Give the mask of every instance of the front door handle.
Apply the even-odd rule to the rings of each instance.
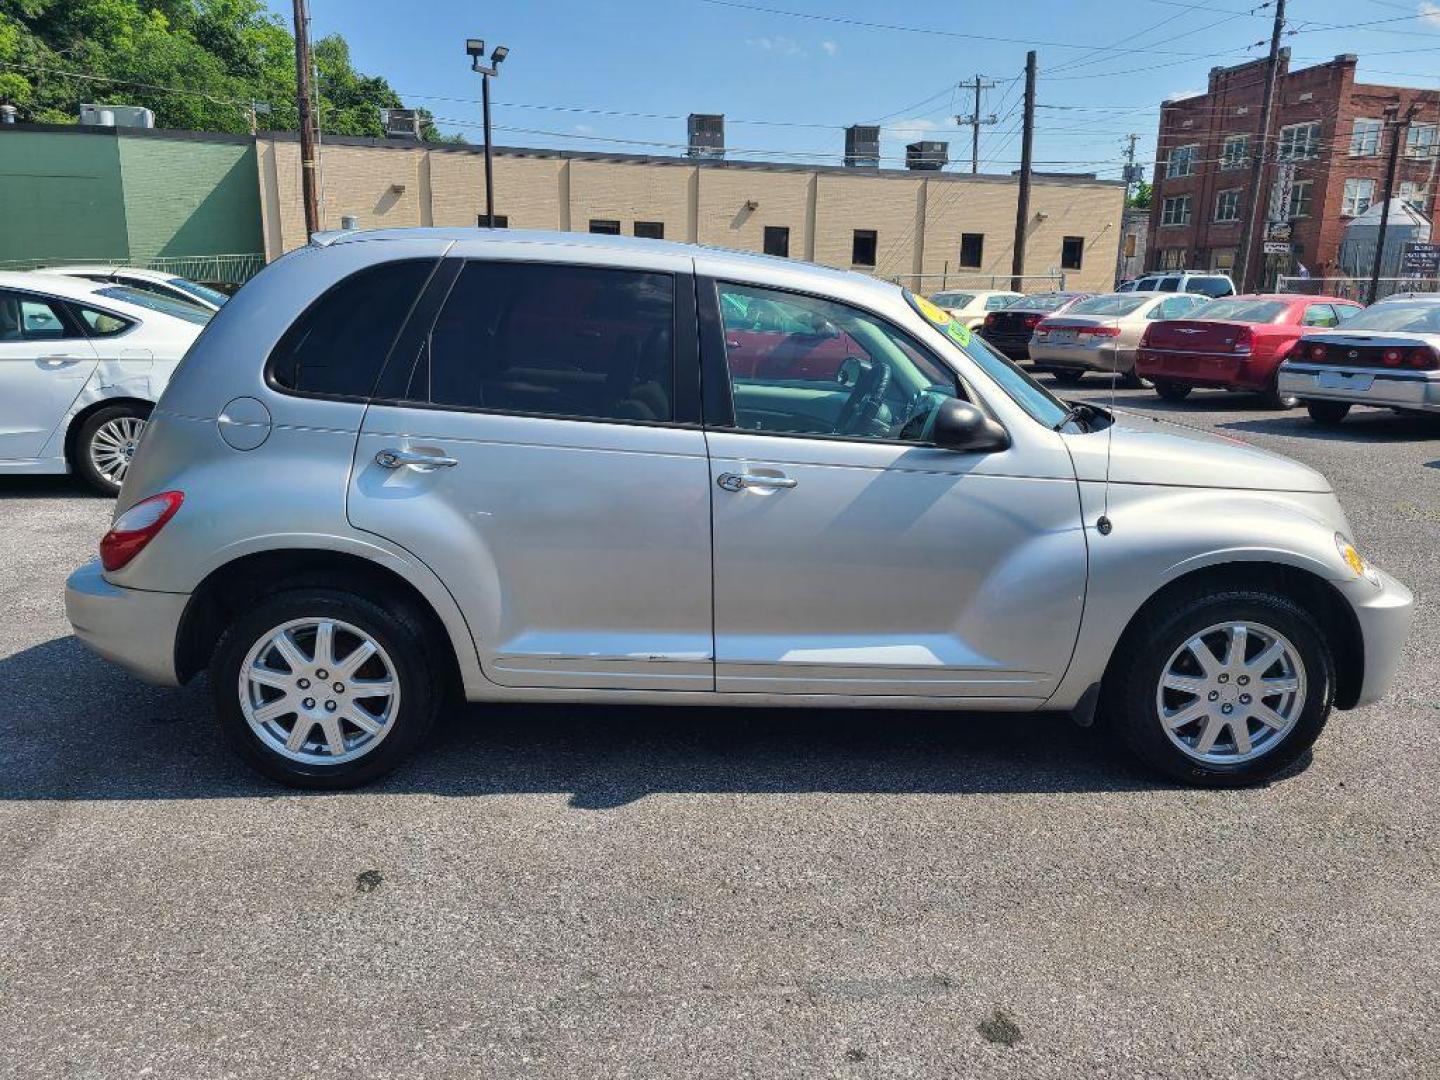
[[[387,469],[397,469],[407,466],[412,466],[420,469],[449,468],[460,464],[456,458],[405,449],[383,449],[377,453],[375,460],[378,465]]]
[[[724,473],[717,478],[717,485],[726,491],[737,492],[748,488],[765,489],[789,489],[797,487],[797,481],[782,474],[777,475]]]

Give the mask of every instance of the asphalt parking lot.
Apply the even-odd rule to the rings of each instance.
[[[1148,392],[1118,392],[1120,404],[1206,426],[1317,466],[1341,492],[1362,552],[1417,591],[1417,622],[1394,694],[1381,705],[1335,716],[1311,758],[1271,787],[1241,792],[1198,792],[1156,783],[1064,720],[901,714],[529,707],[451,717],[424,756],[381,785],[348,795],[297,795],[254,778],[217,742],[205,688],[149,689],[83,651],[67,632],[60,589],[69,570],[92,554],[110,507],[63,480],[1,480],[0,619],[0,1075],[17,1077],[606,1076],[1420,1077],[1440,1075],[1440,478],[1440,423],[1361,410],[1336,433],[1216,391],[1170,407]],[[1099,382],[1080,396],[1108,398]]]

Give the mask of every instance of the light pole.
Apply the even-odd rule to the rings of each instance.
[[[492,148],[489,79],[498,75],[499,67],[508,54],[508,47],[496,46],[490,54],[488,66],[485,62],[485,43],[483,39],[467,39],[466,50],[472,61],[472,70],[482,75],[482,93],[486,203],[485,227],[494,228],[493,160]]]

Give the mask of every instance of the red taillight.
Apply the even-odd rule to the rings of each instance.
[[[128,564],[154,537],[175,514],[183,503],[184,495],[179,491],[168,491],[141,500],[120,516],[101,540],[99,549],[102,565],[107,572],[117,570]]]
[[[1396,348],[1388,348],[1383,350],[1381,357],[1382,363],[1386,366],[1394,367],[1399,365],[1402,360],[1402,353],[1400,349]]]
[[[1086,327],[1081,327],[1077,328],[1078,335],[1087,335],[1095,337],[1114,337],[1119,336],[1120,332],[1119,328],[1106,326]]]
[[[1042,319],[1034,328],[1035,337],[1047,336],[1052,328],[1048,320]]]
[[[1024,316],[1024,324],[1027,329],[1034,329],[1042,320],[1043,316],[1039,314],[1028,314]]]
[[[1406,364],[1412,368],[1428,370],[1440,369],[1440,352],[1429,346],[1421,346],[1410,351],[1405,360]]]
[[[1328,353],[1327,347],[1322,343],[1315,343],[1308,346],[1305,351],[1306,358],[1314,362],[1323,362],[1326,360]]]
[[[1252,352],[1255,339],[1254,331],[1247,327],[1241,327],[1236,336],[1232,346],[1232,352],[1239,354],[1248,354]]]
[[[996,314],[993,312],[986,314],[982,327],[984,329],[992,329],[996,321]]]

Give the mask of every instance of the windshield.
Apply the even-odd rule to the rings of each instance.
[[[1227,299],[1210,302],[1203,305],[1190,313],[1188,317],[1194,320],[1227,321],[1258,323],[1270,323],[1282,316],[1289,306],[1286,302]]]
[[[1344,323],[1344,330],[1367,330],[1430,333],[1440,332],[1440,302],[1434,301],[1400,302],[1393,301],[1371,307],[1358,313]]]
[[[935,303],[945,307],[966,307],[974,300],[974,294],[957,292],[937,294],[931,298]]]
[[[1154,298],[1147,296],[1137,296],[1128,293],[1122,294],[1093,297],[1078,303],[1067,311],[1067,315],[1123,316],[1131,313]]]
[[[168,284],[207,303],[218,307],[226,303],[229,298],[226,294],[202,284],[177,277],[168,280]]]
[[[944,310],[904,289],[905,298],[926,320],[941,330],[952,345],[964,353],[993,380],[1036,421],[1054,429],[1064,422],[1069,414],[1067,406],[1009,360],[990,348],[987,343]]]
[[[1059,293],[1049,293],[1024,296],[1017,300],[1010,306],[1018,310],[1041,312],[1048,312],[1055,311],[1073,298],[1073,294]]]
[[[112,286],[97,290],[97,295],[118,299],[130,304],[159,312],[201,326],[208,323],[213,313],[208,310],[179,301],[161,297],[154,294],[124,286]]]

